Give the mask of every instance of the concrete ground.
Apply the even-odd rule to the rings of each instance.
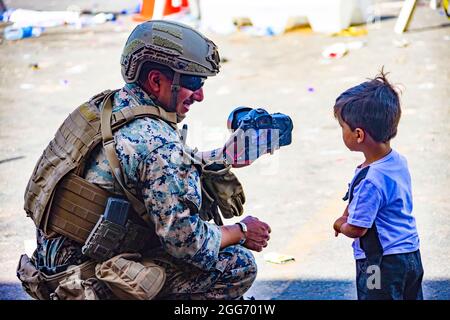
[[[294,120],[293,143],[271,156],[265,156],[250,167],[235,170],[244,185],[247,198],[245,214],[256,216],[272,225],[270,245],[261,253],[255,253],[259,268],[257,280],[248,293],[259,299],[355,299],[354,275],[355,271],[350,239],[340,236],[335,239],[331,224],[343,211],[345,204],[341,199],[355,167],[362,162],[362,155],[349,152],[343,144],[339,126],[333,117],[332,108],[335,98],[344,90],[374,76],[383,65],[390,73],[390,79],[402,87],[403,116],[400,122],[398,135],[392,142],[393,147],[408,158],[413,183],[414,209],[421,241],[421,251],[425,271],[424,288],[426,299],[450,299],[450,206],[449,202],[450,172],[449,55],[450,27],[446,18],[425,6],[418,6],[409,30],[402,37],[393,33],[394,20],[388,17],[398,15],[399,7],[377,0],[379,14],[385,18],[368,27],[368,35],[360,37],[335,37],[298,31],[272,37],[258,37],[240,33],[229,35],[208,34],[219,46],[222,57],[226,59],[219,76],[207,80],[204,88],[205,100],[194,106],[185,122],[189,124],[188,144],[204,149],[220,146],[227,138],[226,121],[229,112],[237,106],[263,107],[272,112],[284,112]],[[33,251],[35,226],[23,211],[23,192],[38,158],[66,116],[77,106],[99,91],[122,87],[119,64],[120,53],[128,35],[135,25],[129,17],[122,17],[116,22],[79,30],[64,27],[48,30],[41,37],[14,42],[0,41],[0,299],[28,299],[14,274],[20,253]],[[341,59],[325,60],[321,54],[324,48],[337,42],[351,43],[363,40],[363,48],[352,50]],[[44,7],[35,1],[4,1],[21,8],[64,10],[70,3],[88,7],[89,1],[48,1]],[[270,252],[292,255],[296,261],[280,265],[265,262],[264,254]],[[107,2],[116,6],[107,10],[117,10],[120,1]],[[100,10],[107,1],[96,1]]]

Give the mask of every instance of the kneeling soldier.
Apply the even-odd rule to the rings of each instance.
[[[41,299],[233,299],[243,296],[253,283],[257,270],[254,258],[249,250],[261,251],[269,241],[270,226],[249,215],[238,224],[223,226],[217,208],[226,217],[242,215],[245,199],[242,186],[230,170],[234,160],[213,164],[198,160],[185,144],[177,124],[183,120],[193,103],[203,101],[203,84],[206,78],[219,72],[219,55],[215,44],[198,32],[184,25],[167,21],[149,21],[137,26],[128,38],[121,59],[122,74],[126,83],[123,89],[103,92],[77,108],[64,122],[39,159],[25,192],[25,210],[37,226],[37,248],[32,257],[22,255],[17,272],[25,290],[34,298]]]

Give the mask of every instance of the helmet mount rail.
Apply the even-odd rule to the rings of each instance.
[[[183,75],[189,75],[203,77],[215,76],[219,72],[220,66],[220,56],[216,45],[209,39],[194,29],[189,26],[184,24],[166,20],[150,20],[139,25],[134,29],[127,40],[122,54],[121,61],[122,76],[127,83],[131,83],[136,82],[142,69],[142,65],[147,62],[151,62],[163,65]]]
[[[194,75],[202,74],[202,76],[214,76],[215,74],[209,71],[207,67],[199,64],[199,62],[190,61],[186,59],[182,59],[179,53],[175,53],[171,50],[168,52],[163,52],[159,49],[155,50],[152,45],[145,45],[145,46],[135,51],[133,55],[129,56],[123,57],[122,64],[128,66],[123,72],[124,79],[128,83],[132,83],[137,81],[142,65],[146,62],[154,62],[168,67],[175,72],[179,72],[183,74]],[[211,59],[211,64],[213,60],[208,55],[207,60]]]

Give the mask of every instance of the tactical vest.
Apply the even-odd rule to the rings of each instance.
[[[144,220],[148,227],[151,223],[143,202],[127,190],[124,183],[119,161],[116,154],[113,132],[130,122],[138,118],[149,117],[161,119],[177,130],[177,120],[176,113],[169,113],[160,107],[143,105],[123,108],[116,112],[112,112],[112,100],[117,90],[113,91],[108,90],[95,96],[89,101],[80,106],[68,116],[56,133],[54,138],[46,148],[37,163],[26,188],[24,198],[25,202],[24,208],[28,216],[32,218],[36,226],[49,236],[55,233],[63,235],[82,244],[84,243],[105,209],[107,198],[112,194],[81,177],[83,173],[85,162],[91,152],[102,141],[114,177],[121,186],[126,196],[131,203],[136,220]]]

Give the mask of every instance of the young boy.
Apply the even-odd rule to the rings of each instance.
[[[356,168],[355,176],[349,185],[349,190],[343,200],[350,200],[343,215],[336,220],[333,227],[336,236],[340,233],[355,239],[353,245],[357,274],[356,278],[358,300],[384,299],[423,299],[422,288],[423,269],[419,249],[419,240],[415,219],[412,213],[413,206],[412,202],[411,181],[406,159],[390,147],[390,141],[396,134],[401,112],[399,96],[387,79],[382,70],[376,78],[349,89],[337,97],[334,109],[334,114],[342,128],[342,134],[345,145],[352,151],[362,152],[365,158],[364,162]]]

